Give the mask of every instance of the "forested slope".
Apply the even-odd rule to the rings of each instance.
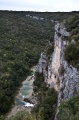
[[[37,21],[26,17],[26,14],[15,12],[2,12],[1,10],[0,15],[0,92],[1,90],[0,99],[0,114],[4,114],[10,108],[14,101],[14,96],[17,89],[17,87],[21,85],[21,81],[25,79],[26,77],[30,72],[30,67],[37,64],[38,59],[41,52],[44,48],[47,43],[47,42],[53,35],[52,30],[53,32],[53,24],[54,23],[45,21],[46,22],[41,21]]]
[[[70,42],[69,47],[68,45],[65,51],[65,58],[68,62],[68,63],[73,65],[75,67],[79,69],[79,15],[77,15],[73,17],[69,17],[66,21],[67,30],[71,33],[70,37],[69,38],[69,44]]]
[[[36,64],[39,58],[41,51],[44,51],[45,47],[48,43],[48,41],[53,41],[54,30],[54,26],[55,22],[51,22],[51,20],[58,21],[58,20],[62,20],[65,18],[66,18],[71,15],[78,14],[78,12],[64,13],[56,12],[58,13],[46,13],[26,12],[20,11],[22,12],[12,11],[0,11],[0,93],[0,115],[5,114],[11,107],[14,102],[14,97],[16,92],[21,84],[21,82],[25,79],[28,74],[30,74],[30,67]],[[44,20],[38,20],[25,16],[27,15],[36,16],[42,18],[44,18]]]

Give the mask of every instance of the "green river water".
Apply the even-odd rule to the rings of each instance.
[[[32,75],[31,76],[27,76],[30,78],[29,81],[27,77],[26,79],[21,88],[20,89],[19,93],[21,97],[16,96],[15,99],[15,105],[17,105],[18,107],[18,105],[22,106],[26,104],[23,100],[24,97],[28,98],[28,94],[29,96],[30,92],[33,88],[33,85],[32,87],[34,77],[33,77],[35,73],[36,67],[33,67],[32,70]]]

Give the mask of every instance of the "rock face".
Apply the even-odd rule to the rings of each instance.
[[[41,56],[39,60],[36,72],[43,73],[45,80],[46,82],[47,78],[47,73],[46,69],[47,65],[47,58],[45,53],[43,53],[45,52],[41,53]]]
[[[45,70],[47,63],[47,58],[45,53],[41,53],[41,58],[40,56],[39,62],[37,68],[37,72],[41,73]]]
[[[64,50],[67,45],[68,45],[68,41],[67,39],[69,36],[70,35],[69,32],[67,32],[65,27],[63,23],[57,23],[55,26],[54,44],[54,51],[52,55],[51,56],[50,61],[48,67],[48,71],[46,71],[47,59],[47,57],[46,56],[42,54],[40,59],[39,61],[38,68],[38,72],[43,72],[45,76],[45,82],[51,86],[49,87],[54,87],[54,88],[58,93],[58,106],[59,108],[60,104],[61,101],[70,99],[73,95],[77,93],[78,90],[79,92],[79,71],[71,65],[68,65],[67,61],[64,60]],[[57,116],[59,111],[58,108],[55,116],[55,119],[53,120],[58,120]]]
[[[66,29],[63,24],[59,24],[59,23],[55,26],[55,30],[56,30],[54,39],[55,41],[55,49],[54,54],[56,54],[52,57],[55,57],[51,60],[54,61],[55,58],[55,62],[53,66],[52,65],[52,69],[54,66],[54,71],[55,73],[57,73],[57,78],[58,79],[54,80],[52,79],[53,81],[57,82],[56,80],[59,80],[58,81],[58,82],[54,87],[56,91],[58,91],[58,106],[59,108],[60,104],[61,101],[70,99],[73,95],[77,93],[78,90],[79,92],[79,71],[71,65],[68,65],[67,61],[64,60],[64,50],[67,45],[68,45],[67,36],[71,35],[66,31]],[[57,118],[57,115],[59,111],[57,108],[57,112],[55,116],[55,120],[59,120]],[[56,51],[58,50],[58,55]],[[56,72],[55,72],[56,70],[58,71]],[[55,87],[56,86],[56,89]],[[58,86],[58,89],[57,88]]]
[[[26,98],[25,97],[23,101],[27,102],[31,104],[36,104],[37,102],[37,98],[34,96],[30,96],[32,97]]]
[[[54,43],[54,51],[51,57],[51,61],[48,67],[48,76],[47,83],[50,84],[50,87],[54,87],[54,88],[58,93],[59,91],[59,86],[58,82],[59,74],[59,70],[61,63],[62,58],[63,60],[63,51],[65,47],[68,43],[67,40],[62,40],[62,38],[69,36],[69,32],[67,32],[65,26],[64,28],[64,24],[60,24],[58,22],[56,26],[55,24],[55,28]]]

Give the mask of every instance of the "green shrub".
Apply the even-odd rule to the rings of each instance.
[[[79,51],[79,15],[76,15],[67,19],[66,24],[67,29],[71,34],[69,38],[69,40],[70,42],[73,38],[75,42],[72,44],[70,44],[66,47],[65,52],[65,57],[64,55],[65,59],[66,60],[67,60],[69,64],[70,64],[79,69],[79,55],[78,57]]]
[[[59,71],[59,74],[62,75],[64,74],[65,70],[63,65],[61,65],[58,71]]]
[[[79,27],[77,27],[71,31],[71,37],[74,35],[79,34]]]
[[[49,60],[54,50],[54,43],[52,43],[52,45],[48,47],[47,51],[46,49],[46,54],[48,58],[48,60]]]
[[[77,95],[73,97],[69,100],[68,101],[64,101],[60,104],[58,118],[60,120],[79,120],[79,92]]]
[[[65,55],[64,56],[66,61],[67,59],[68,63],[79,69],[79,55],[78,57],[79,51],[79,44],[75,43],[71,44],[70,44],[66,47],[65,51]]]
[[[71,31],[77,27],[78,27],[79,21],[79,15],[75,15],[75,16],[68,18],[66,22],[67,31],[71,32]]]
[[[75,41],[79,41],[79,34],[76,34],[72,36],[71,39],[74,39]]]
[[[34,82],[34,86],[36,86],[33,88],[37,87],[37,93],[38,93],[37,97],[39,102],[38,103],[33,109],[32,112],[35,113],[36,113],[37,120],[49,120],[54,119],[55,113],[56,113],[57,99],[57,94],[52,87],[51,89],[46,86],[48,85],[44,82],[44,78],[42,73],[40,74],[41,73],[36,73],[36,78]],[[39,81],[39,85],[38,83]]]
[[[13,116],[7,120],[36,120],[36,119],[35,115],[29,114],[29,113],[25,111],[21,111],[19,112],[14,116]]]

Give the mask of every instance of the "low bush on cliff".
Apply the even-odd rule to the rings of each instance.
[[[75,43],[71,44],[70,44],[66,47],[65,54],[65,60],[67,60],[69,64],[70,64],[79,69],[79,44],[77,43],[73,44]]]
[[[59,109],[58,120],[79,120],[79,92],[78,95],[77,95],[73,97],[69,100],[67,101],[63,101],[61,104]]]
[[[65,70],[63,65],[62,64],[59,68],[59,70],[58,70],[61,77],[63,74],[64,74]]]
[[[46,51],[46,56],[47,54],[48,60],[49,60],[54,50],[54,43],[52,43],[48,48]]]

